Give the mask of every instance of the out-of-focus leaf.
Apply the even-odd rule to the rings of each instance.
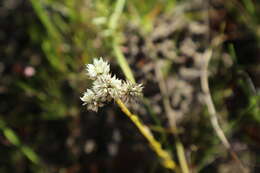
[[[18,137],[14,132],[14,131],[8,128],[4,128],[3,131],[3,132],[5,136],[13,145],[18,146],[21,144],[21,143]]]
[[[26,157],[31,161],[36,164],[38,164],[40,159],[39,158],[35,152],[30,148],[27,146],[23,146],[22,145],[21,150]]]

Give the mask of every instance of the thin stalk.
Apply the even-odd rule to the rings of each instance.
[[[123,9],[125,5],[126,0],[117,0],[114,12],[113,13],[110,18],[108,25],[112,38],[112,45],[113,51],[118,62],[120,67],[125,75],[127,79],[134,83],[135,83],[135,79],[134,76],[124,55],[120,48],[119,35],[115,32],[118,24],[118,21],[123,11]],[[173,170],[176,169],[176,165],[174,161],[172,159],[169,153],[162,149],[161,144],[155,139],[150,130],[150,129],[139,120],[138,116],[131,113],[121,100],[116,100],[117,103],[121,109],[130,119],[137,127],[141,133],[148,141],[151,147],[162,160],[162,162],[165,167]]]
[[[209,63],[212,55],[212,51],[210,48],[203,56],[203,61],[200,79],[202,91],[203,91],[204,95],[205,104],[206,104],[209,114],[211,123],[214,130],[217,136],[220,140],[223,145],[229,152],[231,156],[238,164],[242,173],[246,172],[246,171],[242,163],[239,159],[235,152],[232,150],[231,145],[228,140],[220,125],[217,116],[217,112],[210,92],[208,78],[208,69]]]
[[[114,11],[111,16],[108,24],[110,26],[108,26],[110,30],[112,30],[113,33],[117,27],[118,21],[123,11],[125,4],[126,0],[117,0]]]
[[[180,163],[181,169],[183,173],[189,173],[189,168],[186,160],[185,153],[183,145],[180,140],[178,136],[177,138],[175,135],[175,141],[176,139],[175,143],[177,152],[177,156]]]
[[[57,29],[53,24],[50,19],[49,16],[44,9],[44,8],[41,3],[40,1],[36,0],[31,0],[32,7],[33,7],[40,20],[45,27],[52,38],[57,41],[58,39],[60,42],[61,37]]]
[[[146,138],[149,143],[151,147],[155,152],[162,160],[162,162],[163,166],[169,169],[174,170],[176,169],[176,164],[173,160],[168,152],[163,149],[162,148],[161,144],[156,140],[148,127],[141,122],[137,115],[131,113],[127,107],[125,105],[120,99],[117,99],[116,102],[121,109],[124,113],[136,126],[142,135]]]
[[[135,83],[134,75],[133,74],[125,57],[122,52],[120,48],[119,35],[116,31],[118,23],[119,23],[119,19],[123,11],[126,1],[124,0],[117,0],[114,11],[111,16],[108,24],[108,28],[110,33],[111,33],[112,43],[113,52],[114,52],[116,59],[120,67],[125,75],[127,79],[134,83]]]
[[[123,54],[117,41],[116,38],[114,38],[113,43],[113,50],[115,54],[115,56],[119,65],[123,72],[126,76],[127,79],[134,83],[135,83],[135,80],[132,72],[124,55]]]
[[[163,78],[163,74],[162,74],[160,65],[159,64],[157,68],[156,66],[156,76],[159,82],[159,87],[161,92],[163,96],[163,104],[166,114],[167,117],[169,121],[169,124],[173,132],[177,132],[173,134],[175,138],[175,143],[177,154],[178,159],[180,164],[181,169],[183,173],[189,173],[189,167],[186,159],[183,145],[180,140],[179,138],[177,126],[176,119],[174,112],[170,105],[170,101],[168,95],[167,88],[165,82]]]

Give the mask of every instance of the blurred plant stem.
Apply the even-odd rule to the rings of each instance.
[[[59,41],[57,40],[61,41],[61,37],[59,32],[56,27],[52,24],[51,19],[50,20],[49,16],[46,11],[43,7],[42,2],[37,0],[31,0],[31,3],[36,13],[44,26],[47,30],[53,40]]]
[[[4,120],[0,119],[0,129],[3,133],[3,134],[10,143],[19,149],[21,153],[25,155],[31,162],[37,165],[41,164],[40,163],[40,160],[38,156],[30,147],[23,144],[22,143],[17,134],[11,128],[7,127],[7,126]]]
[[[112,48],[118,63],[121,68],[126,76],[127,79],[134,83],[135,83],[134,75],[133,74],[120,48],[119,36],[116,31],[117,26],[119,18],[121,15],[123,11],[124,6],[126,1],[124,0],[117,0],[114,12],[113,13],[110,18],[108,25],[109,33],[111,34],[112,42]]]
[[[201,84],[202,90],[204,94],[204,98],[206,106],[207,106],[210,117],[210,120],[213,128],[218,137],[224,146],[230,153],[231,157],[237,162],[240,168],[242,173],[246,172],[246,171],[242,163],[239,159],[235,152],[232,150],[231,145],[227,139],[223,131],[220,126],[218,121],[217,114],[212,98],[209,87],[208,80],[208,68],[209,64],[212,54],[212,50],[210,49],[204,53],[202,60],[203,60],[202,64],[201,75],[200,80],[201,78]]]
[[[155,70],[156,72],[156,76],[158,80],[159,84],[159,87],[162,94],[164,108],[166,113],[166,115],[169,121],[169,124],[173,132],[173,134],[175,138],[175,143],[177,154],[178,159],[180,163],[180,168],[181,166],[182,173],[189,173],[189,167],[186,159],[183,145],[180,140],[178,133],[177,123],[176,122],[176,118],[172,109],[170,105],[169,97],[168,96],[167,87],[163,78],[163,75],[161,71],[161,64],[159,63]]]
[[[121,109],[124,113],[136,126],[142,135],[146,138],[149,143],[151,147],[162,160],[162,162],[163,166],[169,169],[173,170],[176,168],[176,164],[175,163],[172,159],[170,155],[167,151],[163,150],[161,144],[156,140],[148,127],[141,122],[137,115],[131,113],[127,107],[125,105],[120,99],[117,99],[116,102]]]
[[[113,50],[116,56],[117,61],[119,64],[119,65],[123,71],[127,79],[134,83],[135,83],[135,80],[132,72],[122,52],[120,48],[120,46],[116,38],[114,38],[113,43]]]

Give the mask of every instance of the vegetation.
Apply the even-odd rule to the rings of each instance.
[[[196,0],[74,0],[29,0],[25,1],[3,0],[0,7],[0,153],[0,172],[7,173],[51,173],[120,172],[129,173],[206,172],[220,173],[231,172],[260,172],[260,138],[259,134],[260,126],[259,92],[260,82],[260,3],[255,0],[214,0],[210,1]],[[101,57],[110,63],[111,73],[120,79],[142,84],[144,97],[133,103],[125,104],[119,99],[106,105],[95,112],[89,111],[80,98],[93,83],[86,75],[86,64],[92,63],[93,58]]]

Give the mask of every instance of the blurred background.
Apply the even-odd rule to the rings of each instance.
[[[129,109],[138,115],[143,122],[151,129],[157,139],[172,155],[173,159],[177,161],[174,136],[169,129],[169,119],[166,115],[165,104],[165,93],[176,118],[180,140],[184,146],[186,159],[191,172],[231,173],[239,171],[238,163],[231,157],[216,135],[210,122],[210,116],[204,100],[200,82],[203,56],[206,51],[211,49],[213,53],[208,69],[210,90],[220,124],[231,145],[247,172],[260,172],[260,112],[259,108],[260,68],[260,3],[256,0],[213,0],[209,1],[197,0],[1,0],[0,5],[0,173],[147,173],[164,173],[171,172],[162,166],[158,158],[150,148],[147,142],[132,123],[123,114],[114,102],[110,103],[96,113],[87,110],[82,104],[80,98],[91,83],[85,74],[85,64],[90,63],[94,57],[102,57],[111,63],[111,72],[122,79],[134,77],[137,82],[144,84],[144,99],[135,104],[129,105]],[[127,70],[128,65],[131,70]]]

